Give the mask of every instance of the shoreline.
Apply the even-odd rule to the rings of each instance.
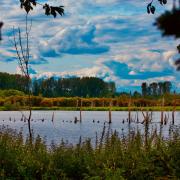
[[[35,111],[45,111],[43,110],[50,111],[81,111],[109,111],[110,108],[112,112],[113,111],[130,111],[128,110],[135,111],[168,111],[173,111],[174,109],[174,107],[173,106],[169,106],[163,107],[163,108],[159,106],[145,107],[112,107],[81,107],[83,108],[77,107],[59,107],[53,106],[55,107],[32,107],[32,110]],[[28,111],[28,109],[24,108],[9,108],[1,106],[0,107],[0,111]],[[176,111],[180,111],[180,106],[177,106],[175,110]]]

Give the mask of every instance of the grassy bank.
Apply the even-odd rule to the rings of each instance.
[[[54,106],[52,107],[32,107],[33,110],[52,110],[69,111],[79,111],[80,109],[80,107],[60,107]],[[161,111],[162,109],[162,107],[158,106],[154,106],[152,107],[130,107],[131,111]],[[109,107],[82,107],[81,110],[84,111],[109,111]],[[27,110],[27,108],[15,107],[10,107],[12,108],[0,106],[0,111],[5,111],[12,110],[16,111],[23,110]],[[130,109],[127,107],[111,107],[111,110],[114,111],[127,111]],[[163,108],[163,110],[168,111],[172,111],[173,109],[173,107],[171,106],[167,106]],[[180,111],[180,106],[177,106],[176,109],[176,111]]]
[[[84,142],[79,141],[79,144],[73,146],[73,145],[63,143],[57,146],[57,145],[52,144],[51,148],[47,148],[45,144],[40,137],[35,138],[31,144],[28,139],[24,144],[22,135],[12,131],[13,130],[6,130],[1,128],[0,133],[0,179],[39,179],[37,180],[45,179],[76,180],[120,180],[127,179],[132,180],[136,179],[140,180],[146,179],[150,180],[159,179],[180,179],[180,135],[176,134],[169,140],[164,140],[155,133],[155,132],[146,139],[138,133],[133,133],[127,137],[119,138],[116,133],[109,135],[103,132],[100,138],[96,138],[96,146],[93,148],[89,139]]]

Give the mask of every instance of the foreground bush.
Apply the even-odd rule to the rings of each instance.
[[[90,140],[83,142],[80,141],[78,145],[73,145],[62,143],[59,146],[52,144],[51,148],[47,147],[40,137],[35,138],[32,142],[28,140],[24,141],[21,133],[17,133],[10,130],[1,128],[0,137],[0,178],[3,179],[52,179],[69,180],[67,179],[78,180],[82,179],[89,180],[99,180],[103,179],[108,180],[139,179],[137,180],[146,179],[180,179],[180,136],[177,134],[168,140],[164,140],[158,136],[155,133],[149,137],[144,142],[144,138],[138,133],[133,133],[126,138],[119,138],[116,133],[109,135],[103,132],[101,137],[96,139],[96,145],[92,147]]]

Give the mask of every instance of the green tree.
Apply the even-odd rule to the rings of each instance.
[[[158,92],[158,84],[155,82],[154,82],[150,84],[151,91],[151,95],[156,96],[157,96]]]
[[[171,82],[167,81],[166,80],[163,84],[163,94],[169,94],[171,91],[172,86]]]

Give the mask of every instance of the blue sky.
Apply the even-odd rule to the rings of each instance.
[[[30,15],[30,19],[32,19],[32,25],[30,46],[31,52],[31,71],[33,76],[41,77],[58,76],[64,77],[77,76],[81,77],[86,76],[100,77],[106,81],[114,81],[117,85],[117,90],[122,91],[139,90],[142,82],[147,81],[147,82],[171,80],[175,86],[178,90],[180,87],[180,73],[176,72],[173,61],[177,55],[176,47],[180,42],[172,37],[168,38],[162,38],[160,32],[152,25],[158,15],[167,9],[171,9],[171,2],[165,8],[157,4],[157,11],[155,15],[147,15],[146,11],[146,7],[148,0],[143,1],[141,0],[85,0],[64,0],[60,1],[56,0],[50,0],[50,4],[65,5],[65,16],[54,19],[53,17],[46,17],[41,7],[37,7]],[[19,0],[1,0],[0,12],[1,14],[0,20],[5,23],[3,30],[3,40],[0,45],[0,71],[3,72],[15,73],[19,72],[16,56],[13,43],[12,30],[13,27],[20,27],[23,31],[25,24],[25,13],[20,9],[18,4]]]

